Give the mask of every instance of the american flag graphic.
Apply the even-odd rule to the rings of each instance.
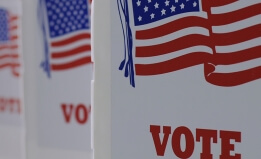
[[[167,0],[133,0],[129,3],[125,0],[118,0],[119,13],[122,23],[123,33],[125,40],[125,60],[121,63],[120,69],[125,71],[125,77],[129,76],[131,85],[135,87],[134,77],[133,73],[139,76],[146,76],[157,75],[177,71],[200,64],[204,64],[204,73],[206,81],[215,85],[227,87],[240,85],[261,78],[261,4],[260,0]]]
[[[90,8],[87,0],[42,0],[40,4],[41,11],[40,15],[40,19],[42,23],[42,29],[45,36],[45,60],[42,64],[42,66],[47,73],[50,78],[51,71],[62,71],[82,66],[91,63],[91,57],[90,50],[91,52],[90,39],[91,38],[90,31],[90,23],[89,12]]]
[[[14,76],[17,77],[20,75],[19,68],[20,70],[20,65],[18,47],[18,16],[14,14],[11,13],[5,9],[0,8],[0,70],[3,69],[9,68]]]

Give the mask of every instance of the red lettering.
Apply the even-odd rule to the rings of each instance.
[[[6,100],[5,102],[4,98],[0,98],[0,111],[3,112],[5,111],[6,107]]]
[[[177,157],[181,158],[183,159],[188,158],[192,155],[194,151],[194,147],[195,143],[194,142],[194,138],[192,132],[186,127],[179,127],[173,132],[172,141],[172,147],[173,151]],[[184,135],[185,137],[186,143],[186,147],[184,151],[181,150],[181,145],[180,143],[181,139],[181,135]]]
[[[80,105],[75,106],[72,104],[62,104],[61,107],[64,117],[66,123],[70,123],[71,121],[72,116],[74,115],[76,121],[80,124],[84,124],[88,121],[89,115],[89,114],[91,111],[91,106],[88,107],[90,108],[86,108],[83,104],[78,104]]]
[[[234,144],[231,144],[230,141],[231,140],[233,139],[234,140],[237,142],[241,142],[241,132],[225,131],[220,131],[221,145],[221,152],[220,159],[241,159],[241,154],[235,154],[235,156],[231,156],[230,153],[230,152],[235,150]]]
[[[11,113],[16,113],[20,114],[21,111],[20,106],[20,101],[19,99],[11,98],[0,98],[0,112],[4,112],[9,111]]]
[[[11,114],[13,111],[14,113],[14,108],[15,100],[11,98],[10,100],[9,98],[9,104]]]
[[[217,143],[217,130],[198,129],[196,129],[196,141],[199,142],[200,142],[200,138],[202,138],[202,148],[201,159],[213,159],[213,155],[211,153],[211,139],[213,139],[213,143]]]
[[[186,127],[182,126],[175,129],[172,135],[172,149],[175,156],[181,159],[185,159],[189,158],[193,155],[195,147],[195,143],[194,136],[190,129]],[[221,145],[220,143],[221,148],[221,152],[220,159],[241,159],[241,154],[235,152],[235,155],[231,155],[231,152],[235,150],[235,145],[230,143],[231,140],[235,140],[235,142],[241,142],[241,132],[228,131],[220,130]],[[211,152],[211,146],[212,142],[216,144],[218,143],[218,130],[202,129],[196,129],[196,142],[202,142],[202,152],[200,155],[200,159],[213,159],[213,155]],[[163,126],[163,140],[160,139],[161,126],[157,125],[150,125],[150,132],[151,132],[157,154],[157,156],[164,156],[169,136],[171,133],[171,126]],[[184,137],[184,143],[183,140],[183,135]],[[183,142],[185,146],[183,147]]]
[[[16,100],[16,103],[18,107],[17,111],[20,115],[21,111],[21,104],[20,100]]]
[[[163,126],[163,133],[164,135],[162,143],[160,140],[160,126],[155,125],[151,125],[150,127],[150,131],[152,135],[154,143],[155,148],[158,156],[164,156],[167,143],[169,136],[171,133],[171,127],[167,126]]]
[[[71,103],[69,106],[65,104],[62,104],[61,106],[65,120],[66,123],[69,123],[73,112],[73,106]],[[68,109],[66,108],[69,108],[69,112],[67,111]]]
[[[76,109],[75,116],[76,114],[76,120],[79,122],[77,123],[83,124],[87,122],[88,118],[88,113],[87,109],[83,104],[79,104]],[[80,114],[82,112],[83,113],[81,118]]]

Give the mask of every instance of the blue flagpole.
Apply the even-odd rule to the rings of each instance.
[[[124,73],[125,77],[129,77],[130,81],[130,83],[134,88],[135,86],[135,77],[133,59],[133,52],[132,54],[133,48],[133,40],[132,31],[130,25],[129,11],[128,0],[124,0],[124,5],[121,0],[117,0],[118,9],[122,27],[124,40],[124,59],[121,63],[119,69],[122,70],[125,68],[125,69]],[[123,14],[125,22],[123,24],[123,20],[122,15]],[[129,59],[126,61],[127,57]]]
[[[51,78],[51,73],[49,59],[49,50],[47,38],[47,34],[46,27],[44,21],[44,0],[40,0],[38,8],[38,15],[39,21],[41,26],[40,26],[42,31],[44,44],[44,54],[45,54],[44,58],[45,58],[43,62],[42,61],[41,66],[45,72],[46,72],[48,77]]]

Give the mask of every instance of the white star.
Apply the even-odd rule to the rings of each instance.
[[[139,15],[138,20],[141,21],[142,19],[141,15],[140,17]]]
[[[148,0],[148,3],[151,3],[152,0]]]
[[[76,28],[77,27],[73,25],[72,28],[72,30],[75,30]]]
[[[83,25],[79,24],[76,26],[80,29],[82,26]]]
[[[54,28],[56,30],[60,29],[59,28],[57,24]]]
[[[54,26],[54,22],[52,20],[50,23],[50,26]]]
[[[157,7],[158,8],[159,8],[159,4],[156,2],[155,6],[154,4],[156,10]]]
[[[183,3],[180,5],[181,9],[184,9],[185,5]]]
[[[47,7],[51,7],[52,5],[49,1],[47,4]]]
[[[76,11],[74,11],[73,14],[76,15],[79,13]]]
[[[56,12],[59,13],[60,11],[59,7],[58,9],[57,7]]]
[[[166,15],[166,10],[164,9],[162,9],[161,13],[163,14],[161,15]]]
[[[155,16],[155,14],[153,13],[150,15],[151,17],[152,20]]]
[[[71,14],[70,10],[69,12],[68,10],[67,15],[70,16]]]
[[[175,3],[178,3],[178,0],[175,0]]]
[[[141,5],[141,1],[139,0],[136,2],[138,7],[139,6]]]
[[[170,7],[171,11],[171,12],[175,12],[176,7],[172,5],[171,9]]]
[[[64,16],[63,12],[62,14],[61,12],[59,15],[60,18],[63,18]]]
[[[146,5],[144,8],[144,12],[147,12],[148,11],[148,7]]]
[[[197,3],[195,1],[193,4],[193,7],[196,7],[197,5]]]
[[[171,1],[166,0],[165,3],[166,6],[169,6],[169,2]]]
[[[52,11],[48,11],[48,15],[51,16],[53,14]],[[2,17],[1,16],[1,18],[2,18]]]
[[[58,18],[56,17],[58,16],[54,15],[51,17],[55,20]]]

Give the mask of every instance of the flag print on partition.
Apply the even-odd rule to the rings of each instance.
[[[147,76],[158,75],[177,71],[200,64],[204,64],[204,73],[206,81],[215,85],[227,87],[241,85],[261,78],[261,3],[257,0],[246,1],[240,0],[176,0],[132,0],[129,4],[127,0],[117,0],[118,8],[123,32],[125,51],[124,49],[125,58],[121,63],[119,69],[125,71],[125,77],[130,77],[130,84],[135,88],[135,74],[138,76]]]
[[[15,15],[6,10],[7,9],[0,8],[0,70],[8,68],[10,69],[13,76],[18,77],[20,73],[19,71],[20,65],[18,49],[18,26],[17,22],[19,17]]]
[[[41,22],[41,27],[44,35],[45,51],[45,59],[41,65],[44,69],[49,77],[51,77],[51,71],[63,71],[74,68],[91,63],[90,50],[91,52],[90,39],[90,34],[89,5],[87,0],[40,0],[40,11],[39,18]]]

